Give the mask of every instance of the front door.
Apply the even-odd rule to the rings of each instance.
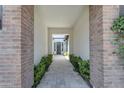
[[[61,42],[57,42],[57,55],[61,55]]]

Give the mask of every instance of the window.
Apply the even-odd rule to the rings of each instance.
[[[120,9],[119,14],[120,16],[124,16],[124,5],[120,5],[119,7]]]
[[[2,5],[0,5],[0,30],[2,30],[2,17],[3,13],[1,12],[3,12]]]

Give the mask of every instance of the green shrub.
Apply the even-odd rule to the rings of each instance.
[[[79,67],[78,62],[81,61],[81,58],[73,55],[72,53],[70,56],[70,61],[74,67],[75,69],[75,71],[79,71]]]
[[[53,58],[52,60],[53,56],[54,55],[50,54],[46,57],[46,70],[47,70],[52,62]]]
[[[117,47],[114,51],[113,53],[119,54],[121,57],[124,57],[124,41],[123,43],[124,39],[124,16],[121,16],[116,19],[115,20],[113,23],[111,28],[114,33],[113,36],[114,39],[112,40],[112,44]]]
[[[81,76],[83,76],[84,79],[89,80],[90,78],[90,73],[89,60],[83,60],[79,57],[75,56],[72,54],[70,56],[69,54],[70,61],[74,67],[76,71],[78,71],[79,72]]]
[[[47,70],[49,66],[49,61],[48,57],[44,57],[46,56],[42,57],[41,62],[43,62],[44,63],[46,67],[44,68]]]
[[[52,54],[48,54],[49,65],[50,63],[51,65],[51,63],[53,59],[53,55]]]
[[[73,60],[74,55],[72,54],[69,55],[70,62],[74,61]]]
[[[40,63],[36,66],[34,66],[34,83],[32,87],[36,87],[40,82],[40,81],[45,73],[49,66],[52,62],[52,55],[50,54],[47,56],[42,57]]]
[[[44,63],[40,63],[36,68],[35,66],[34,73],[34,83],[33,87],[35,87],[39,84],[41,79],[45,72],[46,65]]]
[[[89,61],[85,60],[81,60],[83,61],[78,62],[79,66],[79,71],[82,77],[83,75],[84,79],[89,80],[90,78],[90,74]]]

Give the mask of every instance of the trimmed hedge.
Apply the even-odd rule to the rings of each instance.
[[[89,68],[90,64],[89,66],[89,60],[82,60],[81,57],[78,57],[72,54],[68,57],[70,57],[70,61],[74,67],[76,71],[80,73],[80,74],[84,79],[89,81],[90,79],[90,66]]]
[[[87,60],[83,60],[80,62],[78,62],[79,66],[79,71],[82,77],[83,75],[84,79],[89,80],[90,80],[90,74],[89,61]]]
[[[37,87],[37,86],[40,82],[40,81],[45,73],[48,69],[48,68],[52,62],[52,58],[53,58],[52,54],[50,54],[47,56],[42,57],[40,63],[36,66],[34,66],[34,83],[32,87]]]

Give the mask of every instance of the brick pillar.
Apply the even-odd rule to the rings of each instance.
[[[116,48],[113,44],[112,46],[113,35],[113,31],[112,33],[111,28],[113,22],[119,15],[121,7],[117,6],[119,5],[115,6],[109,5],[110,6],[105,5],[107,6],[90,6],[90,59],[91,63],[90,67],[91,73],[91,83],[92,83],[94,87],[124,87],[124,59],[120,58],[118,55],[113,53]]]
[[[33,64],[34,60],[34,53],[33,49],[34,45],[34,23],[33,25],[34,21],[34,7],[32,6],[27,5],[25,6],[21,6],[21,75],[22,87],[31,87],[31,86],[33,82],[33,77],[34,77],[33,72],[34,64],[33,66],[34,62]]]
[[[0,30],[0,87],[31,87],[33,80],[33,19],[32,21],[33,15],[33,6],[26,7],[24,6],[3,6],[3,20],[2,30]],[[31,27],[28,26],[30,25]],[[25,30],[25,34],[24,32]]]
[[[103,45],[103,28],[102,23],[103,13],[102,15],[103,6],[90,6],[89,10],[90,14],[89,12],[90,19],[89,17],[90,23],[90,72],[91,82],[93,86],[98,87],[103,87],[103,65],[102,67],[103,63],[103,58],[102,60],[103,54],[102,55]]]

